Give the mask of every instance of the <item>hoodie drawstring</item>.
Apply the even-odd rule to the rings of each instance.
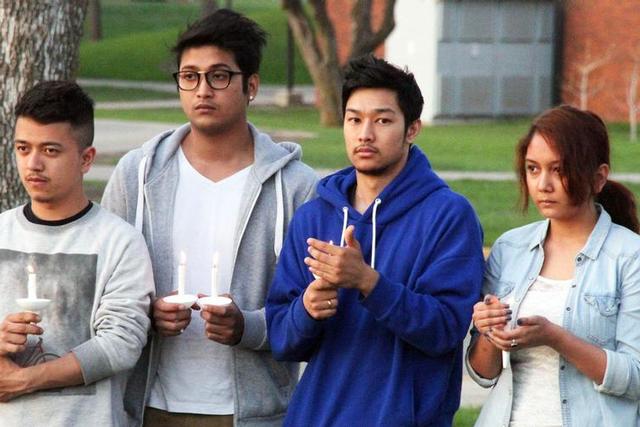
[[[372,217],[372,240],[371,263],[370,262],[371,268],[375,269],[376,243],[376,219],[378,206],[381,202],[382,199],[376,198],[374,202]],[[341,240],[340,247],[345,247],[345,232],[347,227],[348,219],[348,207],[342,207],[343,213],[343,222]]]
[[[348,217],[348,207],[345,206],[342,208],[343,212],[343,223],[341,236],[340,243],[340,247],[344,247],[345,243],[345,232],[347,227]]]
[[[371,262],[371,268],[375,270],[376,245],[376,217],[378,205],[381,203],[381,199],[376,198],[374,202],[372,217],[372,239]]]
[[[282,174],[280,168],[276,173],[275,188],[276,186],[276,220],[275,225],[274,248],[274,252],[276,257],[276,261],[278,260],[283,245],[284,233],[284,206],[282,182]]]
[[[143,225],[144,197],[144,183],[146,171],[146,167],[148,156],[145,155],[141,160],[138,167],[138,187],[137,202],[135,222],[134,226],[141,234],[143,230]]]

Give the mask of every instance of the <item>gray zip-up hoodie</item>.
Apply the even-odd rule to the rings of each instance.
[[[285,143],[275,144],[270,137],[249,124],[254,142],[254,163],[244,191],[234,239],[235,255],[234,270],[229,292],[244,315],[244,332],[239,344],[233,347],[234,421],[236,426],[272,426],[281,425],[290,397],[297,382],[298,364],[277,362],[272,358],[267,337],[264,305],[286,229],[295,209],[314,195],[317,177],[313,170],[301,162],[301,149],[297,144]],[[175,195],[179,177],[177,150],[190,128],[188,123],[176,129],[159,135],[124,156],[118,164],[105,190],[102,205],[142,230],[151,254],[157,296],[167,295],[172,289],[173,263],[172,231]],[[160,336],[154,335],[145,349],[133,375],[125,396],[125,407],[131,417],[141,424],[143,411],[157,368]]]

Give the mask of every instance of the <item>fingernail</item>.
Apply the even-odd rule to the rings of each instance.
[[[40,322],[41,321],[41,317],[38,315],[36,315],[36,322]]]
[[[522,319],[518,319],[517,321],[517,325],[520,326],[522,326],[523,322]]]
[[[511,321],[512,320],[512,316],[510,315],[509,314],[506,318],[507,321]]]
[[[512,310],[508,309],[507,308],[506,313],[507,315],[511,315],[512,314]]]
[[[490,296],[486,295],[488,296],[485,296],[484,301],[485,304],[489,304],[490,302],[490,298],[491,300]]]

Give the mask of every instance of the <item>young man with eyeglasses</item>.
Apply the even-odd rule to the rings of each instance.
[[[125,156],[119,163],[105,191],[103,204],[142,230],[151,251],[158,298],[153,305],[154,334],[149,352],[141,359],[137,377],[141,385],[139,393],[129,395],[128,410],[140,413],[146,404],[144,424],[149,426],[242,425],[270,426],[280,425],[298,376],[297,365],[277,362],[271,356],[267,339],[264,303],[287,225],[295,209],[314,194],[316,174],[300,161],[301,147],[291,143],[276,144],[266,135],[247,122],[247,107],[257,94],[259,83],[258,70],[266,34],[256,23],[234,12],[222,9],[190,26],[179,38],[175,48],[178,70],[174,75],[183,109],[189,122],[175,130],[161,134]],[[233,302],[226,306],[186,307],[166,302],[161,298],[177,290],[179,258],[186,260],[186,294],[210,294],[214,253],[217,257],[218,294],[229,294]]]

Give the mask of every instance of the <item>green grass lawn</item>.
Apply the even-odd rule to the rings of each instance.
[[[145,89],[123,88],[119,88],[96,86],[83,87],[83,88],[95,102],[109,102],[132,101],[152,100],[171,99],[176,99],[176,94],[172,93]]]
[[[175,70],[174,58],[170,51],[179,33],[185,29],[187,25],[200,17],[199,2],[190,3],[158,2],[132,2],[120,0],[102,0],[103,41],[95,42],[86,39],[82,41],[80,48],[80,63],[79,76],[86,78],[103,78],[135,80],[170,81],[170,73]],[[260,74],[263,82],[274,84],[284,84],[286,80],[286,62],[283,54],[286,50],[286,18],[278,0],[234,0],[233,8],[250,17],[260,24],[269,34]],[[295,66],[295,79],[298,84],[306,84],[311,81],[300,55],[296,53]]]
[[[512,171],[515,146],[518,140],[528,129],[529,120],[512,120],[490,121],[478,123],[459,123],[424,127],[416,142],[428,155],[434,168],[439,170],[490,171]],[[249,119],[256,125],[267,130],[284,129],[300,130],[313,133],[315,137],[298,141],[304,146],[304,160],[315,167],[336,169],[345,166],[347,161],[344,152],[342,132],[340,128],[326,128],[319,125],[319,113],[312,107],[298,107],[285,109],[274,107],[252,107],[249,111]],[[614,172],[639,172],[638,159],[640,159],[640,143],[633,144],[628,141],[628,125],[609,125],[612,143],[612,167]],[[132,120],[143,120],[182,123],[185,119],[181,110],[177,109],[98,111],[96,117]]]
[[[453,427],[472,427],[480,412],[480,408],[468,407],[462,407],[456,412],[453,423]]]

